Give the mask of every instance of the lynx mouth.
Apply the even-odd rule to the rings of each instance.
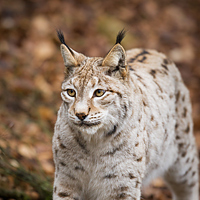
[[[92,123],[90,122],[80,121],[82,122],[77,123],[73,123],[81,127],[85,127],[83,126],[87,127],[96,126],[102,123],[100,121]]]

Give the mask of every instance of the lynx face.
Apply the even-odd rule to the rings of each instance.
[[[82,132],[89,134],[93,134],[102,129],[110,131],[115,127],[118,126],[117,122],[125,115],[127,111],[126,107],[126,99],[123,101],[123,98],[126,97],[125,93],[127,93],[127,87],[122,87],[119,83],[120,80],[110,76],[105,74],[107,73],[106,67],[102,67],[102,58],[91,58],[81,62],[80,66],[73,69],[72,75],[70,76],[63,82],[61,96],[66,105],[68,116],[68,121],[70,126]],[[122,103],[124,104],[123,106],[124,110],[120,108]]]

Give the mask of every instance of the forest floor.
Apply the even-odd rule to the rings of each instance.
[[[164,53],[176,63],[190,92],[193,108],[194,131],[199,151],[200,149],[200,25],[200,16],[199,12],[200,4],[199,0],[176,0],[155,0],[143,1],[137,0],[126,1],[117,0],[113,1],[109,0],[71,0],[67,1],[61,0],[21,0],[15,1],[8,0],[0,2],[0,199],[43,199],[50,199],[49,194],[52,189],[54,166],[52,156],[52,136],[57,112],[61,103],[60,88],[64,75],[64,67],[59,48],[60,43],[56,35],[56,29],[60,29],[64,32],[67,44],[75,50],[89,56],[104,56],[113,45],[118,31],[124,28],[128,30],[127,35],[122,44],[127,49],[139,47],[155,49]],[[143,200],[171,200],[171,194],[161,179],[156,179],[143,193]]]

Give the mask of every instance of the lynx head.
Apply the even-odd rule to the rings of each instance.
[[[71,48],[66,45],[62,32],[58,30],[58,36],[61,42],[61,51],[66,71],[65,79],[62,85],[62,89],[61,96],[64,102],[65,107],[67,110],[66,116],[68,120],[68,124],[74,129],[90,135],[94,134],[100,130],[104,130],[107,134],[115,132],[119,124],[123,124],[124,120],[127,116],[129,102],[128,100],[129,92],[127,87],[129,76],[129,72],[126,63],[126,58],[125,51],[120,44],[121,40],[124,38],[125,32],[123,29],[118,35],[114,46],[104,58],[98,57],[88,57],[71,49]]]

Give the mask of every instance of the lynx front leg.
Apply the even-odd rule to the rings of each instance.
[[[66,168],[65,164],[62,162],[59,163],[61,164],[56,163],[56,167],[54,183],[53,194],[53,200],[82,200],[81,196],[81,192],[82,186],[81,188],[80,182],[74,174],[69,172]]]
[[[129,175],[132,180],[131,181],[123,179],[122,177],[118,179],[119,178],[115,179],[114,174],[109,174],[104,178],[105,180],[100,184],[103,184],[103,187],[99,185],[98,184],[98,188],[95,189],[95,192],[91,192],[90,197],[89,199],[96,200],[140,200],[141,192],[141,182],[137,180],[137,178],[131,174]]]
[[[141,194],[141,188],[144,171],[144,166],[145,165],[141,166],[143,161],[141,160],[135,161],[138,162],[133,165],[132,165],[121,158],[120,160],[122,160],[120,163],[115,165],[117,167],[110,168],[110,170],[108,170],[104,168],[96,174],[99,174],[95,178],[90,181],[89,187],[90,195],[88,199],[95,200],[140,200]]]
[[[198,160],[195,145],[191,145],[187,146],[188,145],[179,144],[179,148],[181,145],[181,149],[179,149],[179,154],[176,162],[175,163],[168,171],[165,175],[165,179],[171,189],[173,193],[173,200],[199,200],[199,194],[198,189],[199,191],[198,176]]]
[[[55,180],[54,184],[53,195],[53,200],[81,200],[81,198],[77,191],[78,191],[78,187],[77,189],[76,185],[71,185],[65,184],[58,180]]]

